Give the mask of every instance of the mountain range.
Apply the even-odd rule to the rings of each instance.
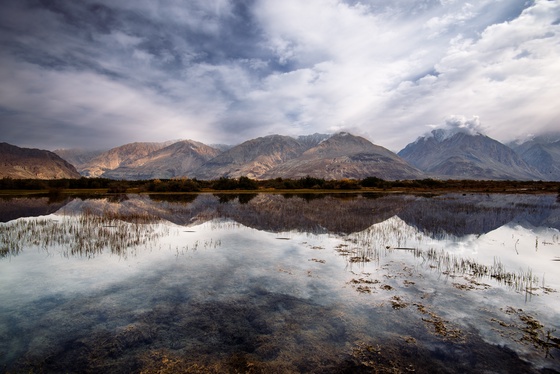
[[[253,179],[295,178],[309,176],[328,179],[354,178],[358,179],[373,175],[386,179],[414,179],[423,177],[423,173],[407,163],[394,153],[382,147],[373,144],[364,138],[347,133],[339,133],[333,135],[317,134],[295,137],[273,135],[252,139],[232,147],[210,146],[191,140],[184,140],[171,143],[133,143],[114,148],[100,154],[76,166],[83,176],[126,180],[186,177],[206,180],[246,176]],[[56,151],[62,155],[69,154],[62,151]],[[75,158],[77,152],[70,152]]]
[[[192,140],[184,140],[159,143],[131,143],[105,151],[56,150],[59,156],[73,162],[76,170],[83,176],[130,180],[145,179],[167,179],[184,177],[202,179],[236,178],[246,176],[253,179],[300,178],[307,176],[326,179],[361,179],[371,176],[391,180],[434,178],[441,179],[536,180],[560,180],[560,137],[554,141],[535,138],[529,142],[507,146],[485,135],[437,129],[409,144],[397,154],[362,137],[343,132],[332,135],[318,134],[296,137],[273,135],[252,139],[234,146],[208,145]],[[79,174],[69,174],[37,172],[25,173],[20,172],[31,164],[49,169],[40,159],[26,157],[30,150],[4,144],[12,150],[10,157],[4,156],[0,177],[25,178],[77,178]],[[45,156],[44,163],[52,161],[53,152],[43,151]],[[22,161],[18,165],[17,158],[22,156]]]
[[[24,198],[0,199],[0,222],[6,222],[21,217],[44,215],[56,212],[67,215],[86,211],[93,215],[122,212],[123,216],[139,214],[159,218],[181,226],[197,225],[215,219],[230,219],[245,226],[270,232],[302,231],[312,233],[348,234],[365,230],[374,225],[395,217],[435,239],[448,239],[450,235],[461,237],[467,235],[483,235],[507,224],[520,225],[528,228],[543,227],[560,229],[560,211],[553,195],[526,195],[522,196],[511,194],[490,195],[482,194],[450,194],[440,197],[434,197],[390,194],[373,198],[363,195],[318,194],[309,200],[309,195],[256,194],[228,194],[229,200],[223,200],[218,194],[187,195],[188,203],[175,201],[176,196],[166,195],[143,195],[133,196],[121,201],[108,198],[95,198],[87,199],[70,197],[60,201],[52,201],[47,198]]]

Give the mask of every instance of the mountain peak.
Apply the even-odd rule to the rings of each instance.
[[[480,132],[472,130],[474,129],[462,128],[455,128],[451,129],[439,128],[440,129],[435,129],[430,132],[425,138],[433,137],[436,141],[440,143],[446,140],[454,137],[458,135],[475,136],[485,136]]]
[[[194,172],[195,177],[201,179],[216,179],[220,177],[231,177],[236,178],[242,176],[258,179],[263,174],[275,166],[302,154],[308,147],[292,137],[274,134],[249,140],[244,142],[225,151],[207,162]],[[308,139],[308,142],[313,142]]]
[[[402,150],[398,154],[414,166],[437,177],[447,177],[465,179],[510,179],[525,180],[540,179],[540,174],[536,172],[511,149],[505,145],[489,137],[478,132],[468,131],[462,131],[450,132],[434,130],[430,136],[422,138],[408,145]]]
[[[359,179],[371,176],[375,176],[385,179],[407,179],[420,177],[422,173],[408,164],[394,153],[382,147],[375,145],[363,137],[353,135],[347,132],[341,132],[331,136],[314,147],[307,150],[300,156],[287,161],[271,169],[262,176],[265,180],[279,177],[292,178],[299,178],[307,176],[328,179],[354,178]]]
[[[432,138],[438,142],[442,142],[459,134],[463,134],[475,136],[482,135],[485,133],[484,128],[481,124],[478,116],[474,116],[470,118],[463,116],[454,115],[447,118],[442,126],[434,126],[433,130],[425,134],[417,139],[416,142]]]

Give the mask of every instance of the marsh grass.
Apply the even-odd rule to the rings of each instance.
[[[515,272],[508,270],[498,257],[494,257],[493,263],[489,265],[459,255],[455,255],[444,249],[438,250],[434,248],[422,249],[426,244],[427,237],[421,232],[398,219],[392,219],[381,225],[372,226],[366,230],[345,237],[346,244],[338,245],[335,249],[340,255],[345,257],[349,265],[363,265],[369,262],[380,264],[381,259],[395,252],[409,253],[421,261],[422,266],[438,271],[444,275],[452,277],[457,276],[492,279],[501,284],[505,285],[518,292],[523,292],[529,297],[539,291],[550,293],[555,291],[545,285],[543,276],[542,282],[531,268]]]
[[[39,247],[47,251],[53,247],[61,247],[63,257],[78,256],[92,258],[107,249],[112,253],[125,257],[130,249],[149,244],[154,242],[160,237],[169,234],[169,227],[158,225],[159,219],[148,214],[127,214],[111,212],[96,214],[89,210],[85,211],[78,215],[62,215],[60,219],[48,218],[20,219],[0,225],[0,257],[16,256],[21,253],[24,249],[32,246]]]
[[[545,289],[545,286],[539,287],[539,279],[529,267],[526,271],[512,272],[507,270],[499,258],[495,257],[492,265],[487,265],[479,263],[475,260],[453,255],[443,250],[438,251],[432,248],[427,250],[415,249],[414,256],[422,259],[423,263],[428,265],[446,275],[468,275],[477,278],[490,278],[495,280],[500,283],[508,286],[516,291],[525,292],[528,296],[540,288]]]

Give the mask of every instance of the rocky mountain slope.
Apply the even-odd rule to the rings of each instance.
[[[527,142],[520,144],[513,143],[510,145],[528,165],[537,170],[542,174],[545,180],[560,181],[560,135],[554,136],[544,136],[535,138]]]
[[[194,171],[206,162],[214,158],[220,154],[220,151],[202,143],[190,140],[184,140],[172,144],[166,147],[154,151],[134,160],[130,160],[115,169],[104,172],[102,176],[107,178],[132,180],[137,179],[168,179],[176,177],[192,177]]]
[[[89,177],[101,177],[106,172],[132,163],[144,157],[169,145],[171,142],[158,143],[144,142],[136,142],[113,148],[99,155],[88,162],[79,166],[78,171],[83,175]]]
[[[329,179],[377,177],[385,179],[410,179],[423,177],[422,173],[385,148],[375,145],[363,138],[346,133],[342,133],[332,136],[317,134],[295,138],[278,135],[274,135],[252,139],[224,151],[219,150],[194,141],[181,141],[166,147],[152,150],[160,144],[150,143],[135,143],[116,148],[93,159],[85,170],[90,176],[96,175],[116,179],[144,179],[184,177],[203,179],[217,179],[221,177],[236,178],[243,176],[255,179],[288,178],[298,178],[308,176]]]
[[[542,175],[537,171],[533,169],[515,153],[512,149],[497,141],[481,134],[473,135],[461,132],[450,135],[446,134],[444,130],[435,130],[428,136],[423,137],[408,145],[397,154],[417,168],[435,177],[442,178],[470,179],[505,180],[525,180],[542,179]]]
[[[309,149],[297,157],[287,161],[271,169],[262,175],[262,179],[270,179],[279,177],[286,178],[299,178],[307,176],[328,179],[334,179],[351,178],[360,179],[371,176],[389,180],[422,178],[423,173],[409,164],[392,152],[382,147],[373,144],[364,138],[343,132],[336,134],[314,147]]]
[[[296,140],[307,148],[311,148],[316,146],[318,145],[332,136],[327,134],[313,133],[315,134],[307,135],[302,135],[297,137]]]
[[[194,177],[201,179],[217,179],[221,177],[237,178],[241,176],[246,176],[253,179],[258,179],[265,173],[272,168],[294,158],[299,156],[309,147],[293,138],[287,136],[275,135],[261,137],[247,141],[228,150],[220,154],[207,162],[194,172]]]
[[[0,143],[0,178],[7,177],[17,179],[49,179],[72,178],[79,178],[80,176],[75,167],[52,152],[45,150],[22,148],[6,143]]]

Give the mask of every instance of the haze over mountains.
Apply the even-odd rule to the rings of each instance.
[[[560,137],[536,138],[522,144],[513,144],[509,147],[472,129],[437,129],[409,144],[396,154],[361,137],[344,132],[332,135],[318,134],[296,137],[273,135],[252,139],[231,147],[223,146],[211,146],[192,140],[171,141],[162,143],[131,143],[102,152],[71,150],[56,150],[58,154],[74,162],[77,170],[82,176],[129,180],[148,179],[192,178],[203,179],[235,178],[246,176],[253,179],[300,178],[307,176],[328,179],[341,179],[346,178],[361,179],[371,176],[389,180],[436,178],[441,179],[560,180]],[[25,157],[29,150],[5,144],[4,148],[13,150],[10,155],[2,158],[3,166],[0,177],[25,178],[75,178],[80,176],[70,170],[68,175],[57,171],[53,173],[40,172],[21,173],[32,164],[53,170],[51,152],[46,151],[44,161]],[[17,161],[18,157],[23,157],[21,163]]]

